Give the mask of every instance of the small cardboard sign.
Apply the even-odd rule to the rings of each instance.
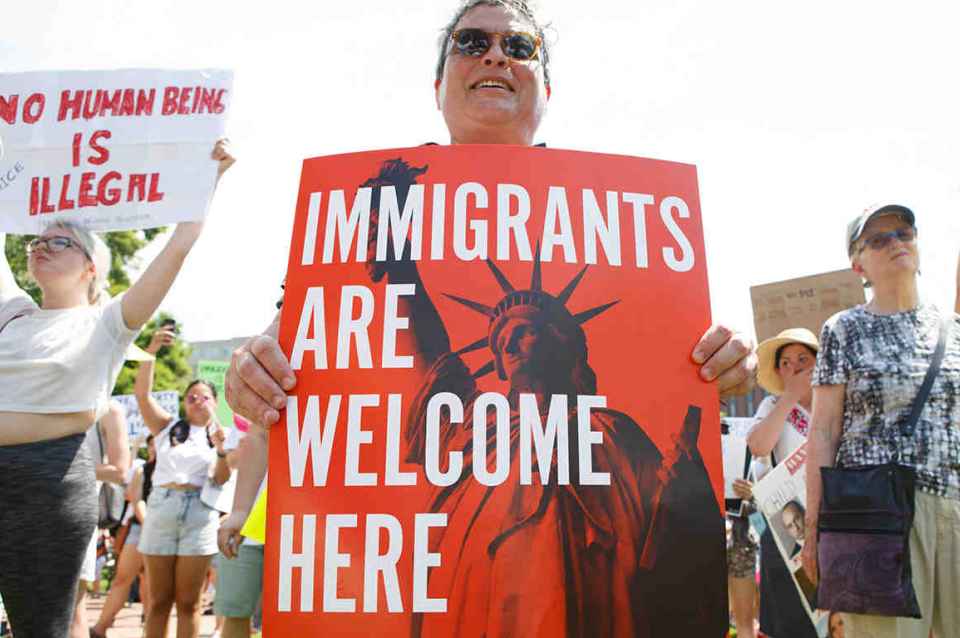
[[[832,272],[755,286],[750,289],[757,339],[761,341],[775,336],[785,329],[803,327],[818,335],[823,324],[830,316],[865,302],[863,285],[858,275],[850,269]]]

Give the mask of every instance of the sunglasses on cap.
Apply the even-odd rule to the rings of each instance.
[[[42,246],[46,252],[53,253],[59,253],[69,248],[75,248],[81,252],[89,259],[90,257],[85,248],[80,244],[71,238],[63,236],[53,236],[45,238],[35,238],[29,241],[26,247],[28,254],[34,253]]]
[[[882,250],[889,246],[894,239],[898,239],[901,243],[909,243],[914,241],[916,237],[916,228],[910,226],[893,231],[877,233],[863,240],[863,242],[858,252],[861,253],[868,247],[873,250]]]
[[[520,61],[538,60],[538,54],[541,43],[541,38],[528,33],[512,31],[506,32],[490,32],[477,28],[465,28],[453,32],[450,38],[453,44],[453,50],[463,55],[477,57],[484,55],[491,47],[495,36],[499,36],[501,50],[509,58]]]

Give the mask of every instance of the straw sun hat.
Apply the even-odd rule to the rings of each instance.
[[[776,336],[768,339],[760,343],[757,349],[758,361],[758,383],[764,390],[779,396],[784,390],[783,382],[777,371],[775,358],[777,352],[781,347],[795,343],[811,347],[815,352],[819,352],[819,343],[815,334],[806,328],[791,328],[783,331]]]

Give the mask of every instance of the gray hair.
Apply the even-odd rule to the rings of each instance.
[[[112,261],[111,251],[102,238],[88,229],[73,221],[61,220],[55,220],[48,225],[46,229],[57,228],[69,232],[75,237],[94,266],[95,274],[88,290],[88,299],[91,304],[101,303],[109,296],[107,292],[108,284],[108,277]]]
[[[439,54],[436,69],[436,79],[441,82],[448,50],[448,44],[456,26],[466,13],[478,6],[500,7],[512,11],[528,22],[541,41],[540,56],[546,85],[550,85],[548,44],[544,32],[545,25],[540,24],[537,20],[529,2],[525,0],[463,0],[459,9],[448,24],[444,28],[439,43]]]

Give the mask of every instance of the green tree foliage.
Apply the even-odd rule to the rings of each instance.
[[[160,349],[157,356],[154,374],[153,391],[176,390],[181,396],[192,377],[192,371],[189,361],[191,347],[178,338],[171,346],[165,346]],[[138,363],[129,361],[124,364],[114,389],[114,394],[132,394]],[[147,323],[135,341],[138,346],[145,348],[149,343],[154,333],[163,322],[174,318],[166,313],[159,313],[156,317]]]
[[[139,251],[166,229],[157,228],[143,231],[121,231],[105,233],[103,238],[111,250],[112,258],[111,268],[108,277],[110,295],[116,295],[127,289],[131,284],[127,271],[127,267]],[[190,347],[178,340],[173,346],[163,347],[158,354],[154,383],[154,391],[175,390],[182,393],[191,376],[191,369],[188,362]],[[40,290],[28,276],[27,266],[26,243],[35,236],[7,235],[5,248],[8,262],[19,286],[34,298],[40,304]],[[114,394],[132,394],[137,363],[126,362],[114,389]],[[160,322],[173,317],[163,313],[148,323],[135,341],[141,348],[146,346]]]

